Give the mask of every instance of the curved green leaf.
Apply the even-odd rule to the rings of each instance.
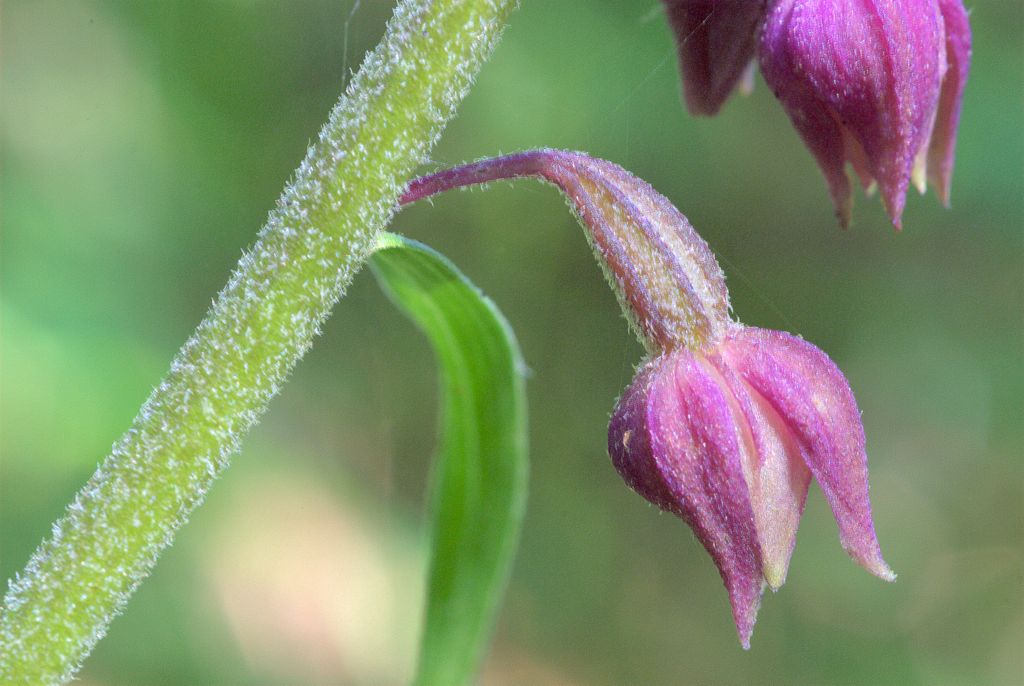
[[[426,617],[416,683],[422,686],[463,684],[473,679],[490,638],[511,567],[525,507],[527,474],[526,409],[522,359],[511,328],[496,307],[446,258],[422,244],[387,233],[380,240],[370,264],[384,292],[428,335],[440,364],[443,407],[439,451],[435,464],[430,497],[432,534]]]

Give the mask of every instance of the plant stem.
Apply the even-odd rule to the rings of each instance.
[[[133,423],[29,560],[27,567],[11,581],[0,619],[0,684],[47,684],[68,681],[125,603],[238,448],[241,437],[256,422],[374,246],[376,236],[389,221],[402,188],[440,134],[485,59],[489,56],[516,0],[402,0],[380,45],[369,54],[271,213],[254,246],[244,256],[208,314],[172,362],[169,373],[147,400]]]

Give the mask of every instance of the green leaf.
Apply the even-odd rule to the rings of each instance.
[[[491,636],[516,549],[525,507],[527,479],[526,403],[523,376],[524,366],[511,328],[496,307],[448,259],[422,244],[388,233],[380,239],[370,264],[384,292],[427,334],[440,364],[443,408],[439,449],[431,485],[432,538],[426,616],[416,683],[422,686],[463,684],[473,680]]]

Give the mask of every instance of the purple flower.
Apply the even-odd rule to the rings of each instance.
[[[609,454],[624,480],[644,498],[688,523],[717,565],[729,594],[741,643],[748,648],[764,584],[776,590],[784,582],[811,476],[818,481],[838,521],[841,543],[854,560],[884,580],[896,578],[882,558],[872,523],[864,432],[854,397],[842,373],[826,355],[811,344],[789,334],[743,326],[729,318],[729,302],[723,274],[711,250],[686,219],[663,195],[619,166],[578,153],[553,150],[537,150],[476,162],[415,180],[401,200],[405,204],[452,188],[530,175],[556,185],[568,197],[611,284],[650,356],[616,405],[609,427]]]
[[[656,357],[643,367],[617,404],[609,427],[609,452],[618,471],[631,487],[654,504],[686,521],[715,561],[727,588],[740,641],[747,649],[765,583],[775,591],[784,583],[812,474],[824,491],[839,525],[841,543],[851,557],[873,574],[890,581],[896,578],[881,556],[871,518],[864,433],[854,397],[842,373],[821,350],[801,339],[786,333],[736,325],[720,341],[697,352],[683,347]]]
[[[923,193],[926,178],[932,181],[942,202],[948,205],[958,119],[970,62],[971,36],[966,11],[959,0],[664,0],[668,18],[677,39],[687,105],[693,114],[716,114],[757,52],[763,74],[824,173],[841,223],[849,224],[852,192],[845,168],[848,161],[867,191],[877,184],[893,224],[899,228],[908,186],[912,181]]]

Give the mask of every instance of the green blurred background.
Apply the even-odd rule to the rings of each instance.
[[[737,315],[746,323],[797,332],[827,351],[845,371],[858,397],[867,429],[876,524],[887,559],[901,576],[895,585],[882,584],[847,560],[820,492],[813,488],[785,589],[765,597],[750,653],[739,649],[719,574],[684,524],[653,509],[621,483],[605,453],[606,418],[642,356],[560,196],[532,181],[453,195],[400,213],[392,227],[443,250],[498,303],[515,327],[530,367],[532,490],[523,539],[483,684],[1016,684],[1024,682],[1024,512],[1022,506],[1024,435],[1024,10],[1017,0],[973,1],[974,64],[966,95],[951,210],[942,209],[933,196],[909,198],[902,234],[893,232],[877,199],[858,197],[852,230],[838,230],[820,173],[764,84],[709,121],[682,112],[673,46],[656,1],[524,0],[492,60],[432,155],[438,165],[541,145],[577,149],[616,161],[652,183],[686,213],[723,262]],[[391,2],[6,2],[2,5],[0,332],[0,577],[16,572],[133,416],[222,285],[364,53],[380,39]],[[84,684],[398,684],[412,669],[423,585],[422,497],[436,425],[436,370],[427,345],[362,273],[230,469],[85,665]]]

